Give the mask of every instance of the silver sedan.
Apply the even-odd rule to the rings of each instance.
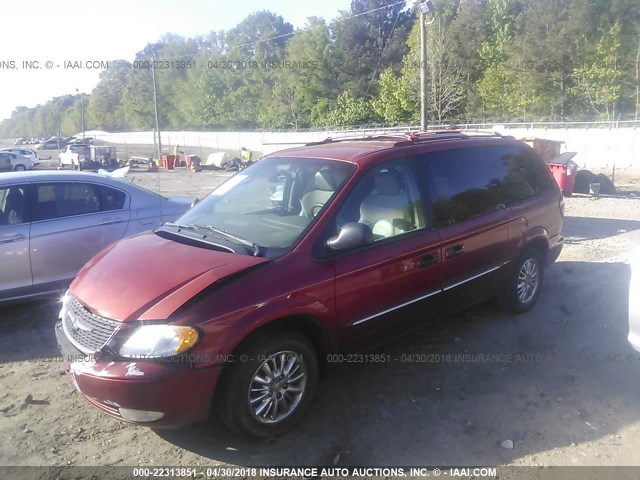
[[[65,289],[81,267],[102,249],[122,238],[158,227],[162,222],[174,220],[188,210],[197,199],[191,195],[167,198],[124,181],[86,172],[32,171],[7,173],[0,176],[0,302],[39,296]]]

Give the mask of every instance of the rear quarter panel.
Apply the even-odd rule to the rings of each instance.
[[[518,202],[510,206],[509,240],[507,250],[509,259],[515,259],[522,251],[526,245],[537,239],[543,239],[549,245],[554,237],[560,236],[563,220],[560,210],[559,203],[561,193],[556,186],[536,196]]]

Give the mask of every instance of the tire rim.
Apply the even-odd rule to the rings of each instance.
[[[292,414],[298,406],[304,394],[306,384],[307,368],[301,356],[293,351],[282,351],[269,356],[258,368],[254,374],[249,387],[248,400],[251,413],[259,422],[270,424],[281,422]]]
[[[525,304],[531,301],[534,297],[537,291],[539,283],[538,266],[536,261],[530,258],[526,261],[522,265],[518,275],[517,288],[517,295],[520,302]]]

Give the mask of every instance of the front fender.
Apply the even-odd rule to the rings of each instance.
[[[321,341],[333,344],[335,336],[335,310],[332,303],[325,301],[324,297],[301,293],[299,294],[294,293],[263,304],[253,305],[225,317],[217,319],[205,325],[199,325],[206,335],[217,339],[213,342],[207,342],[209,346],[202,358],[211,359],[211,364],[222,363],[237,347],[244,340],[250,335],[263,328],[285,319],[296,322],[295,318],[311,318],[318,327],[322,329],[325,337]]]

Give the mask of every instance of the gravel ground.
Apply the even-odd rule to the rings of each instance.
[[[85,402],[62,375],[53,329],[59,305],[49,300],[0,308],[0,456],[0,465],[306,465],[640,465],[637,447],[640,442],[640,353],[634,353],[626,341],[629,267],[627,263],[629,251],[640,243],[640,199],[629,196],[618,198],[575,196],[566,200],[565,248],[557,263],[548,269],[539,304],[524,315],[509,315],[490,302],[377,350],[399,360],[404,354],[424,354],[424,362],[395,361],[388,364],[343,364],[330,369],[328,377],[322,380],[309,413],[298,427],[283,437],[257,442],[243,440],[231,435],[217,421],[165,432],[129,425],[104,416]],[[202,197],[229,174],[212,172],[195,173],[179,170],[155,173],[133,170],[129,180],[162,193],[187,193]]]

